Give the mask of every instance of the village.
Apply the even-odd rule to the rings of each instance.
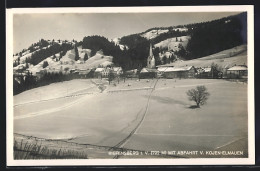
[[[223,68],[213,63],[207,67],[203,67],[192,65],[185,65],[185,61],[183,62],[184,64],[175,66],[175,63],[166,64],[162,65],[155,65],[155,58],[153,54],[152,45],[150,45],[149,55],[147,58],[147,66],[143,68],[139,68],[130,70],[124,70],[119,66],[114,66],[113,64],[105,66],[97,66],[97,68],[91,68],[83,69],[85,68],[75,69],[69,69],[68,67],[64,74],[70,75],[74,78],[89,78],[108,79],[110,84],[110,81],[114,80],[118,81],[122,79],[131,79],[135,78],[140,79],[152,79],[156,78],[177,79],[190,79],[194,78],[201,79],[237,79],[246,80],[247,78],[248,71],[246,64],[235,64],[232,66]],[[21,79],[21,78],[25,79],[25,77],[31,74],[29,70],[24,69],[22,64],[18,70],[14,70],[14,76]],[[48,72],[59,72],[59,70],[48,70],[44,68],[36,72],[34,76],[36,80],[39,80],[42,76]],[[242,52],[241,50],[229,55],[234,56]]]

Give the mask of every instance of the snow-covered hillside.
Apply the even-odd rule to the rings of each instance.
[[[158,43],[153,46],[161,48],[167,48],[169,50],[178,51],[179,49],[179,44],[182,44],[183,47],[186,48],[188,41],[190,37],[188,36],[183,36],[179,37],[176,37],[167,39]],[[176,40],[177,38],[177,42]]]
[[[113,57],[104,55],[102,51],[98,51],[95,55],[91,57],[91,50],[89,49],[82,49],[82,46],[77,47],[78,49],[79,56],[79,60],[75,61],[75,49],[69,50],[67,51],[65,55],[60,58],[60,52],[59,52],[55,54],[56,58],[52,57],[54,55],[48,56],[44,60],[40,61],[37,65],[33,65],[29,63],[25,63],[26,58],[30,59],[33,53],[42,49],[46,49],[51,47],[53,44],[57,44],[62,45],[63,43],[68,44],[74,46],[76,42],[75,41],[61,40],[56,40],[54,41],[48,40],[45,47],[41,47],[41,48],[37,45],[40,43],[34,44],[36,45],[29,47],[34,50],[25,49],[21,52],[13,56],[13,60],[14,64],[18,64],[18,60],[19,61],[19,65],[13,67],[14,71],[20,70],[24,70],[26,67],[34,76],[38,72],[42,70],[46,70],[48,72],[58,72],[62,71],[63,73],[67,73],[72,69],[80,69],[89,70],[93,68],[95,68],[101,65],[104,66],[111,65]],[[88,56],[88,60],[84,61],[84,57],[86,53]],[[48,62],[48,66],[44,68],[43,67],[44,62]]]
[[[149,31],[142,34],[140,35],[143,37],[149,40],[150,39],[151,39],[155,38],[161,34],[166,33],[170,31],[168,28],[164,28],[166,29],[154,29]],[[188,31],[188,29],[184,27],[185,28],[176,28],[170,29],[173,31],[177,31],[184,32]]]
[[[182,67],[187,65],[190,66],[203,67],[207,67],[211,66],[212,63],[216,64],[221,67],[223,68],[227,68],[231,67],[235,65],[247,65],[247,47],[246,45],[243,45],[222,51],[218,53],[214,54],[204,57],[196,59],[184,61],[180,60],[178,60],[175,62],[168,64],[162,66],[170,66],[174,65],[176,67]]]
[[[154,29],[150,31],[143,34],[141,34],[141,36],[147,39],[152,39],[163,33],[167,33],[169,30],[170,29],[157,29],[159,30]]]
[[[80,69],[89,70],[93,68],[97,68],[100,65],[104,66],[111,65],[113,57],[111,56],[104,56],[102,52],[98,51],[95,55],[91,57],[86,61],[83,60],[85,53],[87,53],[89,57],[90,55],[91,50],[89,49],[83,49],[80,47],[78,47],[78,50],[80,58],[78,61],[75,61],[75,51],[74,49],[67,51],[67,53],[59,60],[61,61],[57,61],[51,57],[49,57],[38,64],[34,66],[32,65],[27,69],[34,74],[38,71],[42,70],[44,61],[48,61],[48,65],[45,69],[49,72],[57,72],[61,71],[65,73],[72,69]],[[59,57],[59,52],[55,55],[58,59]]]
[[[122,51],[123,50],[125,49],[123,48],[130,49],[125,45],[120,44],[120,38],[113,38],[115,39],[110,40],[116,44],[114,45],[118,45]]]

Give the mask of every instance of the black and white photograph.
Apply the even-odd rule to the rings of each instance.
[[[124,7],[96,8],[49,8],[7,9],[7,93],[7,161],[10,166],[37,165],[126,165],[143,165],[234,164],[254,164],[254,71],[253,6],[240,6],[168,7]]]

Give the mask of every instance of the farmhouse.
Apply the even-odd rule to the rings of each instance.
[[[196,68],[195,70],[194,66],[186,66],[184,67],[170,67],[166,68],[163,74],[164,77],[167,78],[194,78],[195,76]]]
[[[198,68],[196,69],[197,73],[197,75],[196,73],[197,78],[213,78],[213,72],[211,67],[207,67],[203,68]]]
[[[88,73],[91,71],[89,70],[83,69],[79,69],[78,72],[80,76],[81,77],[86,78]]]
[[[144,68],[140,71],[140,78],[155,78],[157,75],[157,70],[156,69]]]
[[[235,79],[240,78],[247,78],[248,74],[248,69],[246,65],[237,65],[236,67],[236,65],[232,67],[227,70],[227,77],[230,78],[237,78]]]
[[[126,77],[129,78],[136,78],[137,76],[137,74],[138,70],[136,69],[132,69],[134,70],[127,70],[125,73]]]
[[[102,73],[104,69],[105,68],[96,68],[95,72],[94,73],[94,77],[97,78],[102,78]]]
[[[38,80],[39,79],[43,77],[43,75],[47,73],[47,70],[43,69],[41,69],[41,70],[36,72],[36,76]]]
[[[114,67],[113,66],[112,71],[115,75],[119,76],[124,73],[123,72],[123,71],[121,67]]]
[[[158,67],[157,70],[157,77],[161,78],[162,76],[163,78],[164,71],[168,68],[170,67]]]
[[[103,78],[104,76],[106,79],[109,75],[109,74],[112,70],[108,67],[104,68],[103,69],[101,73]]]

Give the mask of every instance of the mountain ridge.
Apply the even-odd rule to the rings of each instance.
[[[84,37],[82,41],[78,42],[73,40],[72,41],[64,40],[46,40],[42,39],[38,42],[33,44],[29,47],[14,55],[13,56],[14,69],[24,68],[29,69],[33,66],[40,65],[37,70],[44,69],[43,65],[44,61],[50,62],[51,57],[57,63],[63,62],[63,57],[70,55],[70,58],[66,58],[72,62],[74,57],[74,64],[67,66],[71,69],[75,69],[81,64],[87,69],[91,69],[93,67],[112,65],[120,66],[126,69],[145,67],[149,49],[149,45],[153,43],[153,50],[157,65],[173,62],[180,59],[185,60],[189,60],[198,58],[219,52],[219,51],[235,47],[246,43],[246,38],[245,34],[246,30],[244,24],[246,21],[246,13],[240,13],[240,14],[222,18],[216,20],[199,23],[195,23],[184,25],[164,27],[157,27],[151,28],[143,32],[129,35],[119,38],[115,38],[111,40],[101,36],[92,36]],[[103,60],[98,62],[94,65],[90,64],[87,66],[84,60],[84,56],[88,57],[87,61],[91,59],[100,50],[104,51],[103,57],[106,61]],[[80,50],[79,61],[75,61],[75,53],[71,53],[75,47]],[[107,57],[111,55],[112,59]],[[45,69],[51,68],[50,66]],[[66,73],[64,70],[61,71]]]

